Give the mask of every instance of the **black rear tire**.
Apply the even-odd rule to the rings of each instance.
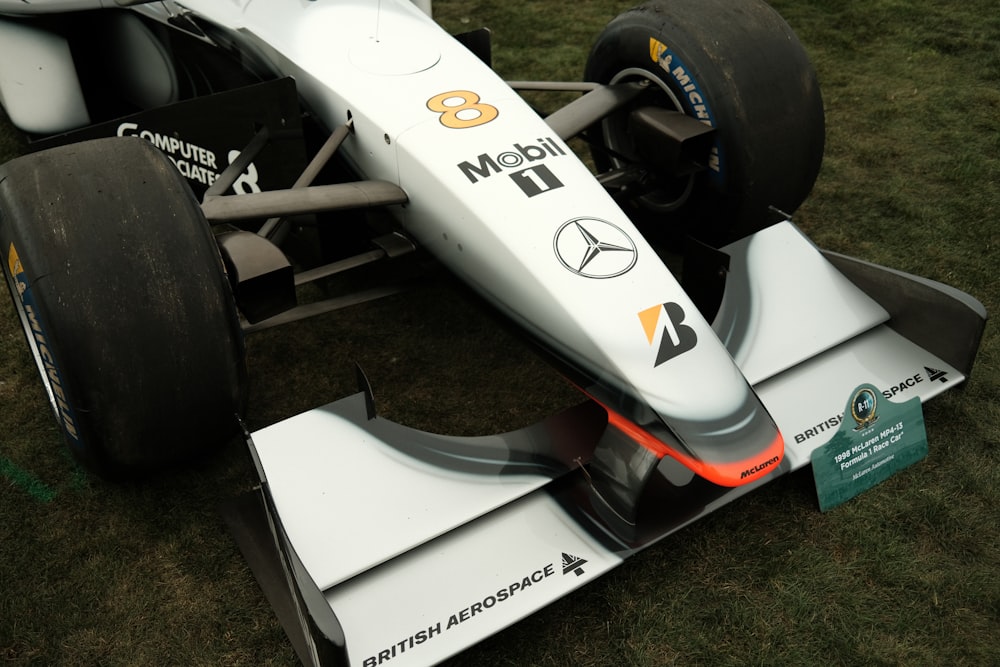
[[[244,346],[236,309],[212,233],[192,192],[167,158],[147,142],[136,138],[112,138],[66,146],[15,159],[0,168],[0,245],[5,275],[34,358],[57,419],[74,456],[88,468],[105,477],[122,478],[145,474],[194,458],[225,442],[236,430],[245,392]]]
[[[824,145],[824,116],[821,96],[814,69],[798,39],[784,20],[762,0],[652,0],[620,15],[609,24],[593,46],[585,70],[585,80],[606,83],[649,79],[652,93],[640,98],[636,105],[653,104],[683,112],[717,128],[715,150],[709,168],[690,177],[646,173],[656,187],[629,202],[628,210],[637,223],[675,235],[690,233],[715,244],[753,233],[781,219],[770,207],[789,213],[798,208],[811,190],[821,164]],[[627,108],[605,120],[594,156],[599,171],[625,166],[638,153],[630,142]]]

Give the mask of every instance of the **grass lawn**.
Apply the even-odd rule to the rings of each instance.
[[[453,665],[668,665],[824,664],[1000,665],[1000,339],[989,325],[970,383],[924,406],[931,454],[925,460],[829,513],[820,514],[809,469],[780,479],[628,561],[624,566],[452,660]],[[249,466],[238,441],[199,467],[137,485],[111,485],[81,473],[67,455],[7,298],[0,305],[0,663],[14,665],[287,665],[296,658],[218,514],[219,503],[249,488]],[[992,314],[1000,306],[1000,15],[993,0],[942,3],[924,0],[776,0],[772,3],[795,29],[818,69],[827,112],[827,149],[819,182],[794,220],[821,246],[941,281],[975,295]],[[575,400],[565,383],[450,284],[443,280],[427,289],[251,337],[249,426],[252,430],[354,391],[353,362],[361,363],[373,382],[381,413],[413,426],[443,432],[488,432],[529,422]],[[607,21],[630,5],[609,0],[470,2],[436,0],[435,15],[453,33],[486,25],[493,30],[495,67],[509,79],[578,79],[590,44]],[[14,132],[0,128],[0,162],[22,150]]]

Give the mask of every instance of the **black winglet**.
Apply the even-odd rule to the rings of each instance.
[[[360,365],[356,363],[355,368],[358,387],[358,391],[364,393],[365,397],[366,416],[369,421],[376,417],[376,412],[373,393],[370,382]]]

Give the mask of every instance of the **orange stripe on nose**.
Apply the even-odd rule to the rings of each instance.
[[[699,476],[717,485],[728,487],[740,486],[757,480],[772,471],[782,461],[784,450],[783,436],[778,431],[775,438],[764,451],[750,458],[732,462],[716,462],[697,460],[675,449],[632,421],[601,404],[607,410],[609,423],[660,459],[667,455],[676,460]]]

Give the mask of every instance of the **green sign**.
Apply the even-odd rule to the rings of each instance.
[[[811,461],[821,511],[825,512],[883,481],[896,472],[924,458],[929,453],[921,404],[918,396],[901,403],[890,401],[872,384],[863,384],[853,391],[846,406],[842,423],[830,441],[812,452]]]

